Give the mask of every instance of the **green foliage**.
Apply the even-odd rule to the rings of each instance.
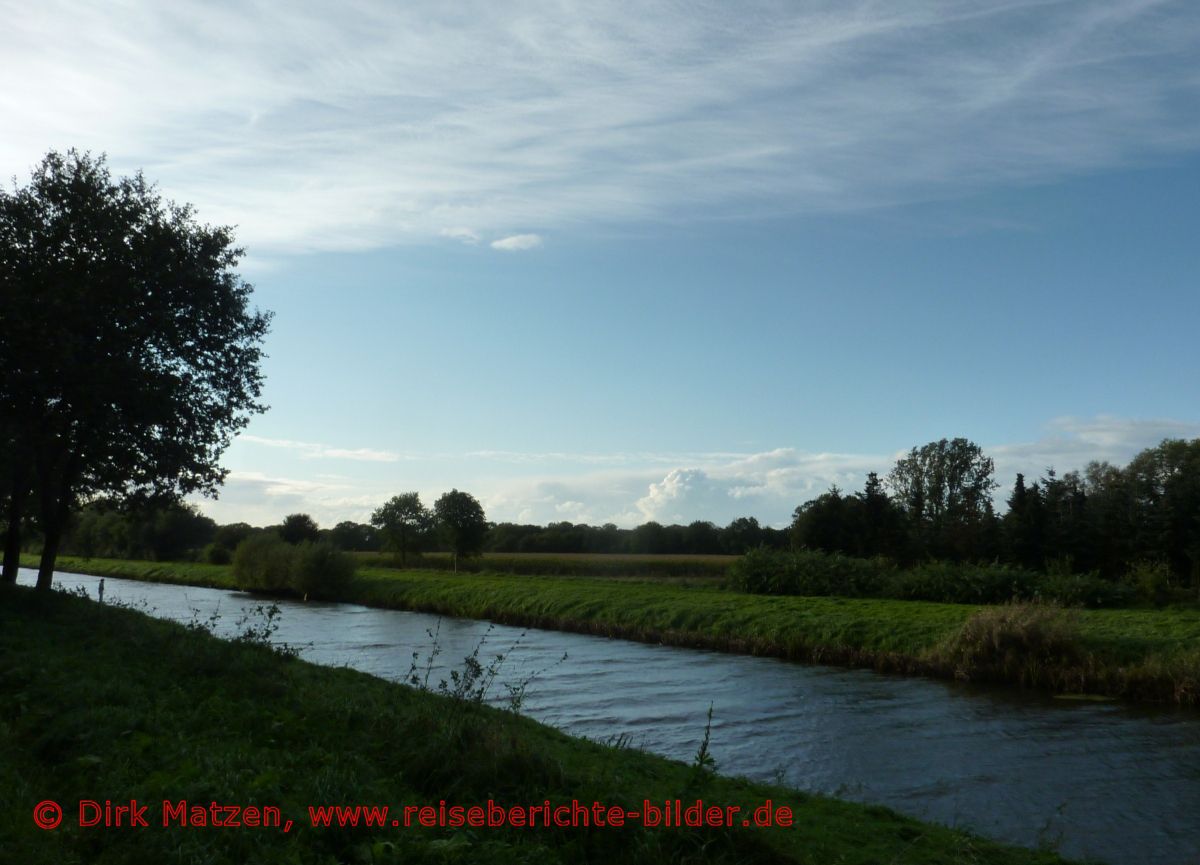
[[[304,597],[332,600],[341,599],[353,579],[357,567],[353,557],[339,550],[327,541],[305,542],[295,545],[288,544],[272,533],[260,533],[244,540],[235,552],[233,562],[233,571],[238,587],[244,590],[270,592],[292,591]]]
[[[203,552],[203,561],[210,564],[219,565],[227,565],[232,563],[233,559],[233,555],[229,549],[216,543],[210,543],[205,548]]]
[[[296,513],[286,516],[279,529],[279,535],[282,540],[290,544],[296,545],[306,542],[313,542],[319,539],[319,528],[315,520],[307,514],[301,513]]]
[[[227,474],[218,460],[231,438],[260,410],[262,344],[271,316],[249,309],[251,289],[234,271],[242,255],[229,228],[198,223],[191,208],[165,201],[142,175],[113,179],[103,158],[72,150],[66,154],[50,151],[34,169],[28,186],[0,191],[0,381],[0,414],[5,420],[4,435],[35,459],[39,526],[45,539],[37,587],[48,590],[62,533],[73,506],[94,496],[155,497],[214,492]]]
[[[75,515],[62,543],[63,552],[109,558],[143,558],[160,561],[178,560],[191,557],[214,539],[218,527],[212,519],[202,515],[194,505],[171,502],[147,504],[136,508],[121,508],[111,500],[100,500],[81,508]]]
[[[1122,606],[1134,601],[1133,593],[1125,587],[1092,574],[1046,575],[1002,564],[927,562],[904,570],[883,559],[860,559],[814,551],[776,551],[759,549],[745,555],[730,570],[730,586],[740,591],[761,594],[890,598],[966,604],[993,604],[1038,599],[1073,606]]]
[[[883,596],[886,585],[893,575],[895,568],[884,560],[870,560],[809,550],[791,551],[777,551],[760,548],[751,551],[734,563],[730,570],[729,584],[739,591],[758,594],[863,597]]]
[[[1094,572],[1084,574],[1052,573],[1040,578],[1037,583],[1034,598],[1055,603],[1068,607],[1107,608],[1128,606],[1137,600],[1136,592],[1128,585],[1102,578]]]
[[[336,600],[342,597],[355,575],[356,565],[354,558],[326,541],[300,543],[293,556],[291,564],[290,584],[301,596],[325,600]]]
[[[409,492],[395,496],[372,513],[371,524],[380,531],[386,549],[399,554],[401,565],[405,565],[407,554],[419,552],[434,526],[434,516],[421,502],[418,492]]]
[[[1156,561],[1139,561],[1132,566],[1126,576],[1125,581],[1137,594],[1140,599],[1152,603],[1157,607],[1165,606],[1170,597],[1170,571],[1165,563]]]
[[[246,538],[233,553],[233,572],[238,588],[250,591],[279,592],[291,587],[291,578],[296,549],[272,533],[260,533]]]
[[[938,562],[929,562],[898,572],[886,591],[886,596],[904,599],[976,604],[992,604],[1003,603],[1016,599],[1029,599],[1034,596],[1038,575],[1033,572],[1005,565]]]
[[[476,555],[481,552],[488,528],[484,511],[478,500],[468,493],[454,489],[444,494],[435,502],[434,513],[438,531],[443,541],[451,551],[456,565],[458,558]]]

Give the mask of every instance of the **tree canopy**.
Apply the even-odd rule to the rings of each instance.
[[[261,346],[271,314],[249,309],[251,289],[234,270],[244,251],[234,246],[231,228],[199,224],[190,206],[165,201],[142,175],[113,179],[102,155],[50,152],[34,170],[29,185],[0,191],[0,398],[5,445],[33,470],[22,474],[14,464],[4,474],[9,496],[9,550],[19,535],[22,504],[30,491],[36,491],[38,520],[45,539],[38,586],[48,588],[65,518],[76,503],[101,494],[122,497],[168,498],[196,492],[213,495],[226,474],[217,461],[235,433],[261,410]]]
[[[481,504],[471,494],[454,489],[444,494],[435,502],[434,511],[439,532],[454,557],[456,567],[458,557],[478,554],[482,549],[488,529],[488,524]]]
[[[419,551],[422,543],[434,525],[434,515],[422,504],[418,492],[408,492],[395,496],[372,513],[371,522],[383,535],[386,548],[400,555],[402,567],[406,562],[406,553]]]

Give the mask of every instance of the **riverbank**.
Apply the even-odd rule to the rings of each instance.
[[[1011,684],[1063,694],[1094,694],[1135,701],[1200,705],[1200,611],[1195,608],[1074,610],[1049,617],[1036,609],[1004,619],[1005,608],[912,601],[747,595],[711,586],[587,578],[449,573],[361,568],[342,600],[371,606],[411,610],[628,639],[876,669],[880,671]],[[230,567],[191,563],[172,564],[63,557],[59,567],[66,571],[231,589],[237,587]]]
[[[0,587],[0,724],[0,848],[13,862],[46,863],[173,861],[515,863],[519,862],[940,863],[1047,865],[1064,861],[1052,853],[1005,847],[956,830],[922,823],[885,810],[728,778],[628,748],[578,740],[510,712],[396,685],[352,670],[318,667],[252,643],[223,642],[204,632],[71,596]],[[648,828],[631,821],[621,828],[328,828],[311,826],[309,805],[485,804],[490,798],[507,806],[595,802],[640,811],[644,802],[678,799],[752,811],[767,800],[792,810],[792,827]],[[150,804],[146,827],[79,827],[79,801]],[[183,826],[177,815],[162,824],[164,800],[174,806],[181,800],[202,805],[209,827]],[[35,828],[34,806],[48,799],[65,807],[63,823],[51,832]],[[250,814],[269,817],[277,807],[281,826],[249,827]],[[213,801],[227,821],[236,805],[246,822],[216,826]]]

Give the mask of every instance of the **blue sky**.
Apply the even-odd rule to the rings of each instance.
[[[867,470],[886,472],[901,451],[939,437],[969,436],[996,459],[999,479],[1127,458],[1164,437],[1199,436],[1200,320],[1200,6],[1168,2],[992,2],[962,3],[644,4],[437,4],[127,3],[101,11],[91,3],[1,4],[0,171],[22,178],[49,147],[103,150],[118,173],[143,168],[169,197],[194,203],[205,220],[237,225],[257,303],[277,314],[266,361],[268,413],[256,418],[224,457],[231,476],[219,500],[201,506],[218,519],[266,523],[303,509],[323,523],[362,518],[390,495],[416,488],[429,501],[452,486],[477,494],[493,520],[618,522],[759,519],[775,525],[832,483],[857,490]]]

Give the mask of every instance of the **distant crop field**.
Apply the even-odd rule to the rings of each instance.
[[[495,572],[534,575],[577,576],[653,579],[694,579],[719,580],[725,577],[729,568],[739,557],[731,555],[564,553],[516,553],[490,552],[475,558],[458,560],[458,570],[468,572]],[[448,570],[454,566],[449,553],[430,552],[419,556],[408,555],[406,567]],[[360,564],[376,567],[400,567],[399,557],[389,553],[356,553]]]

